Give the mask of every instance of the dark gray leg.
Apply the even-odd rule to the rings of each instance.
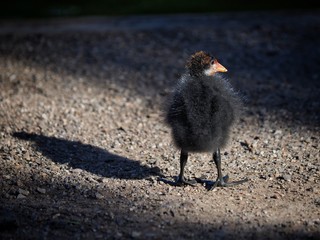
[[[221,166],[221,158],[220,149],[218,148],[216,152],[213,153],[213,159],[215,164],[217,168],[218,175],[218,179],[223,181]]]
[[[184,176],[184,169],[186,165],[188,157],[188,152],[181,150],[180,161],[180,173],[178,177],[177,184],[178,185],[188,185],[195,186],[196,181],[187,181]]]
[[[248,179],[244,179],[239,181],[231,182],[229,184],[228,180],[229,178],[227,174],[225,177],[223,177],[221,167],[221,158],[220,149],[218,148],[216,152],[213,153],[213,159],[217,168],[218,176],[216,182],[211,186],[209,190],[211,190],[215,188],[216,187],[229,187],[241,184],[248,181]]]

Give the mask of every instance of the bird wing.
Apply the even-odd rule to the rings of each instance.
[[[180,94],[176,94],[173,96],[173,100],[171,105],[170,106],[168,114],[170,118],[178,117],[182,117],[182,115],[185,115],[186,111],[185,103],[182,96]]]

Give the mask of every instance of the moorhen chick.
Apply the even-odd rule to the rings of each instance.
[[[224,187],[237,185],[248,181],[245,179],[234,182],[228,182],[228,176],[223,177],[221,169],[221,162],[220,149],[226,145],[229,135],[231,127],[240,112],[241,100],[228,81],[218,74],[218,72],[225,72],[228,70],[215,59],[207,53],[203,51],[199,51],[192,55],[188,61],[186,66],[187,72],[181,77],[170,98],[166,114],[166,122],[171,128],[174,141],[177,147],[181,149],[180,162],[180,173],[175,185],[184,185],[182,184],[194,185],[194,182],[186,180],[184,176],[184,169],[187,162],[189,152],[213,152],[213,159],[218,171],[218,176],[216,181],[209,189],[219,186]]]

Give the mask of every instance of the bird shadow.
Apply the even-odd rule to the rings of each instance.
[[[158,167],[142,166],[139,161],[134,160],[111,153],[104,149],[87,144],[82,143],[79,141],[72,141],[54,137],[50,137],[39,134],[23,132],[14,132],[11,136],[20,139],[33,142],[36,150],[40,152],[46,157],[59,164],[66,164],[71,167],[84,170],[103,177],[125,179],[142,179],[151,176],[162,176]]]

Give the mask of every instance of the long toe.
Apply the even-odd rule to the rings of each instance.
[[[176,185],[179,186],[189,185],[192,186],[196,186],[197,182],[196,180],[187,180],[184,178],[178,178],[177,182],[176,180]]]
[[[206,178],[203,174],[201,177],[197,178],[194,179],[199,183],[204,184],[206,186],[210,186],[211,189],[214,186],[212,185],[218,184],[216,185],[220,184],[220,182],[218,178],[216,181],[215,181],[207,179]],[[223,182],[227,183],[229,179],[229,176],[227,175],[223,177]]]
[[[243,179],[238,181],[228,182],[229,178],[227,174],[222,180],[218,178],[214,184],[209,187],[208,186],[208,190],[212,190],[216,188],[217,187],[231,187],[242,184],[248,181],[248,179]]]
[[[245,179],[240,180],[231,182],[224,182],[221,187],[230,187],[242,184],[249,181],[246,177]]]

